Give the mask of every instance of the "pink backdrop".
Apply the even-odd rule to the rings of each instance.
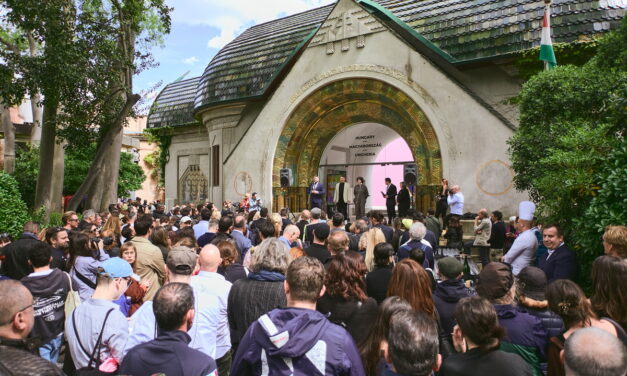
[[[387,176],[391,179],[393,184],[397,186],[397,189],[400,189],[400,183],[403,179],[403,165],[376,165],[373,166],[368,186],[372,197],[371,206],[385,206],[385,201],[380,192],[385,192],[386,188],[384,180]],[[386,145],[379,153],[376,158],[375,162],[392,162],[413,161],[413,157],[410,149],[405,140],[399,137]]]

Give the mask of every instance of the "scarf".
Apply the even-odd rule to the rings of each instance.
[[[248,278],[252,280],[263,281],[283,281],[287,278],[284,275],[278,272],[274,272],[265,270],[262,270],[258,272],[251,272],[248,274]]]

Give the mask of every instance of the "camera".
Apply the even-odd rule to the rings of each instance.
[[[113,244],[113,238],[111,236],[107,236],[102,238],[103,244],[103,245],[108,246]]]

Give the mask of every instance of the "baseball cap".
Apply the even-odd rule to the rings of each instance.
[[[437,265],[439,273],[445,277],[451,279],[455,279],[461,274],[463,270],[463,266],[460,261],[459,261],[453,257],[445,257],[437,260]]]
[[[129,263],[119,257],[112,257],[102,263],[99,268],[99,273],[101,276],[105,276],[109,278],[125,278],[130,277],[134,279],[139,281],[140,277],[133,273],[133,271]]]
[[[182,223],[191,222],[192,220],[189,216],[185,216],[180,219],[180,223]]]
[[[328,224],[324,223],[317,224],[313,231],[316,238],[323,241],[327,239],[330,233],[330,228]]]
[[[518,285],[522,290],[524,295],[532,299],[540,301],[545,300],[545,289],[548,283],[545,272],[537,267],[527,266],[521,270],[517,277],[518,281]]]
[[[191,275],[196,265],[196,262],[198,257],[195,251],[190,248],[182,246],[178,246],[170,250],[167,257],[166,264],[169,270],[175,274],[186,275]]]
[[[514,278],[511,268],[506,264],[498,262],[491,262],[485,266],[478,276],[478,280],[476,290],[479,295],[490,300],[498,299],[506,295],[511,288],[514,282]]]

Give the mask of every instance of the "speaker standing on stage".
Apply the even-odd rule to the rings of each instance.
[[[365,209],[366,201],[369,196],[368,188],[365,186],[365,182],[363,177],[358,177],[356,180],[357,183],[353,191],[354,199],[353,201],[355,205],[355,212],[356,220],[365,216]]]
[[[346,178],[343,176],[340,177],[340,182],[336,184],[334,194],[334,202],[336,205],[336,211],[342,213],[347,221],[348,219],[348,205],[353,199],[352,195],[353,193],[350,184],[346,182]]]
[[[310,208],[322,208],[323,201],[324,195],[324,185],[319,182],[319,176],[314,176],[312,184],[308,187],[308,192],[310,199]]]
[[[408,211],[410,207],[411,199],[411,195],[409,191],[405,182],[400,182],[400,189],[397,196],[398,210],[399,217],[403,218],[406,217]]]
[[[389,223],[391,223],[396,215],[396,205],[397,187],[391,183],[391,178],[385,178],[385,183],[387,188],[385,193],[381,192],[386,199],[386,204],[388,216]]]

